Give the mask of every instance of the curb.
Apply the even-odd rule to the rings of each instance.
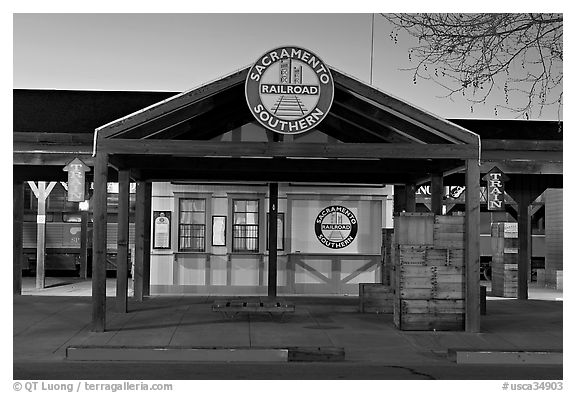
[[[237,347],[233,348],[213,347],[130,347],[122,346],[71,346],[66,348],[66,359],[73,361],[126,361],[141,362],[152,361],[197,362],[284,362],[305,361],[312,362],[316,361],[325,362],[343,361],[345,357],[344,348],[328,347],[307,347],[271,348]]]
[[[563,365],[563,352],[559,351],[510,351],[470,350],[449,350],[449,354],[453,358],[455,357],[456,364],[507,364],[511,365],[518,364],[545,365]]]

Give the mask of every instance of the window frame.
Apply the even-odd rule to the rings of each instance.
[[[232,198],[231,203],[231,213],[230,211],[231,219],[231,253],[239,253],[256,254],[260,252],[261,242],[261,225],[262,213],[261,215],[262,202],[258,195],[253,195],[249,196],[240,196]],[[256,213],[256,224],[235,224],[235,218],[237,213]],[[256,237],[235,237],[235,228],[240,226],[243,227],[256,227]],[[240,201],[249,202],[257,202],[256,212],[241,211],[243,212],[237,212],[235,208],[236,202]],[[256,244],[254,249],[247,249],[247,247],[243,249],[236,249],[236,239],[255,239]]]
[[[208,198],[203,196],[189,195],[178,197],[178,219],[176,223],[177,227],[178,235],[177,252],[190,253],[203,253],[207,252],[207,246],[206,239],[208,235],[208,230],[206,221],[208,214]],[[204,209],[202,212],[204,216],[203,224],[181,224],[182,211],[182,201],[187,201],[189,200],[202,200],[204,203]],[[186,248],[182,248],[182,231],[181,225],[187,225],[194,226],[192,225],[202,226],[204,230],[202,237],[198,237],[190,236],[190,239],[202,238],[202,249]],[[200,211],[190,210],[191,211],[186,210],[183,212],[194,212],[198,213]]]

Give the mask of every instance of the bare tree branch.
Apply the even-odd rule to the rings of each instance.
[[[540,115],[545,107],[556,105],[560,114],[562,105],[563,59],[563,14],[417,14],[382,14],[393,26],[390,36],[393,41],[397,43],[399,31],[404,31],[418,39],[418,44],[409,50],[409,58],[415,65],[409,69],[413,74],[413,82],[422,79],[432,80],[448,92],[444,97],[451,98],[455,94],[462,94],[473,106],[485,102],[495,89],[503,91],[505,100],[495,106],[496,114],[498,108],[509,110],[528,119],[534,113]]]

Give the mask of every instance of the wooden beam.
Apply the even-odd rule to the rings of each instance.
[[[345,143],[387,143],[382,138],[369,133],[364,132],[363,130],[346,122],[340,118],[329,113],[328,115],[316,129],[321,132],[338,140]]]
[[[142,284],[142,292],[143,296],[150,296],[150,259],[151,237],[151,218],[152,182],[145,182],[144,205],[144,232],[143,255]]]
[[[146,191],[146,182],[142,181],[136,181],[136,188],[135,237],[135,249],[134,272],[134,299],[142,302],[144,293],[144,283],[143,279],[144,271],[144,247],[145,229],[146,223],[145,219]]]
[[[57,143],[20,142],[14,142],[13,147],[13,153],[31,153],[54,154],[87,155],[92,153],[93,145],[83,144]]]
[[[115,137],[119,137],[133,139],[161,137],[164,132],[170,133],[170,129],[187,123],[197,117],[212,111],[217,111],[218,105],[228,106],[233,105],[241,99],[244,94],[243,89],[240,89],[240,93],[228,94],[224,97],[217,99],[213,96],[200,101],[193,102],[161,115],[155,118],[152,118],[142,123],[136,124],[131,128],[126,129],[116,134]]]
[[[369,121],[374,122],[382,127],[387,127],[393,130],[398,136],[406,138],[417,143],[445,143],[446,140],[435,134],[431,133],[415,124],[386,111],[379,107],[372,105],[351,93],[337,90],[335,96],[337,103],[354,112],[364,117]]]
[[[139,179],[149,181],[205,181],[245,181],[249,182],[253,181],[266,182],[303,182],[326,183],[351,184],[371,184],[379,186],[383,184],[400,184],[412,180],[410,176],[399,174],[393,174],[376,177],[370,174],[359,173],[355,175],[351,174],[340,175],[336,173],[329,173],[324,175],[320,173],[309,173],[292,171],[288,173],[279,173],[277,174],[236,171],[232,169],[220,173],[212,171],[204,171],[200,168],[196,169],[171,170],[165,169],[161,170],[147,169],[141,171]]]
[[[443,178],[442,174],[433,174],[431,178],[431,212],[437,215],[442,215],[442,208],[444,193]]]
[[[278,183],[269,183],[269,202],[268,243],[269,252],[268,281],[268,296],[274,299],[277,295],[277,233],[278,199]]]
[[[13,295],[21,295],[22,285],[22,270],[23,248],[23,221],[24,199],[24,183],[20,180],[14,180],[13,183],[13,246]]]
[[[105,331],[106,323],[106,266],[107,262],[106,257],[107,247],[107,186],[108,164],[108,155],[104,152],[98,152],[96,157],[95,170],[93,202],[93,252],[92,275],[92,331],[97,332],[101,332]]]
[[[99,139],[97,149],[113,154],[172,155],[186,157],[222,156],[235,157],[302,157],[325,158],[364,158],[435,159],[464,159],[477,157],[478,153],[476,146],[461,144],[400,144],[378,143],[354,143],[342,144],[308,143],[262,142],[230,142],[208,141],[155,140]]]
[[[505,174],[528,174],[551,175],[563,175],[563,162],[533,161],[514,161],[506,160],[490,161],[482,159],[481,173],[484,174],[490,171],[494,166],[498,166]]]
[[[201,100],[239,85],[243,85],[248,72],[248,67],[233,74],[214,82],[182,93],[117,120],[98,128],[97,131],[99,136],[107,137],[111,136],[138,125],[176,110],[181,107]]]
[[[480,235],[479,231],[480,223],[480,170],[478,160],[466,160],[466,183],[465,198],[466,202],[465,213],[465,271],[466,277],[465,312],[465,330],[469,333],[476,333],[480,332],[480,256],[479,241]]]
[[[415,142],[413,138],[412,140],[403,133],[399,133],[389,125],[368,116],[359,109],[348,106],[341,102],[335,101],[332,106],[330,113],[332,114],[336,114],[347,121],[360,127],[366,132],[374,133],[384,139],[391,143],[411,143]]]
[[[28,165],[43,166],[47,165],[52,166],[57,166],[62,167],[69,163],[74,157],[78,157],[88,166],[94,166],[94,161],[92,157],[92,150],[73,153],[75,152],[61,152],[59,151],[51,152],[46,149],[42,152],[33,152],[25,151],[13,152],[13,165]],[[57,151],[61,149],[53,149]],[[67,175],[63,172],[65,177]]]
[[[37,132],[13,132],[13,142],[25,142],[39,144],[45,144],[50,143],[55,144],[82,145],[92,147],[94,137],[92,132],[88,133],[59,133]]]
[[[401,116],[403,119],[421,127],[424,126],[434,130],[438,130],[447,136],[453,138],[472,144],[477,144],[478,140],[476,135],[457,125],[417,108],[410,104],[388,95],[374,88],[359,81],[353,79],[331,68],[331,72],[334,79],[336,90],[343,89],[355,95],[369,103],[377,104],[380,109],[385,110],[397,116]]]
[[[390,138],[386,138],[380,133],[372,130],[360,124],[352,122],[349,118],[339,115],[331,111],[327,117],[324,121],[331,118],[336,119],[338,123],[333,124],[340,126],[338,127],[341,131],[349,133],[352,142],[362,142],[361,138],[367,141],[365,142],[372,142],[389,143],[391,142]],[[405,140],[397,143],[410,143],[410,140]],[[362,134],[364,134],[367,136],[362,138]]]
[[[549,151],[527,150],[509,150],[502,149],[498,150],[494,150],[482,151],[482,159],[487,160],[507,160],[512,161],[516,160],[523,161],[529,160],[532,161],[555,162],[563,163],[563,153],[560,151]]]
[[[127,304],[128,290],[128,270],[129,258],[128,254],[129,242],[129,207],[130,171],[127,169],[121,169],[118,174],[119,182],[118,205],[118,224],[117,247],[117,262],[116,293],[116,304],[115,311],[125,314],[128,310]]]
[[[500,150],[515,151],[548,151],[563,152],[563,141],[549,140],[511,140],[501,139],[497,140],[493,139],[484,139],[481,144],[482,152],[487,151],[496,151]]]

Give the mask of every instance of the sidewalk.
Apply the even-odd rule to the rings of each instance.
[[[396,330],[391,315],[360,314],[358,297],[289,297],[296,305],[296,313],[285,317],[282,322],[275,320],[266,315],[244,315],[231,320],[211,311],[211,304],[217,298],[212,296],[153,296],[140,303],[130,300],[128,314],[114,313],[114,297],[107,298],[107,331],[103,333],[90,333],[91,301],[89,294],[89,283],[73,279],[62,279],[70,283],[55,286],[42,290],[33,290],[27,282],[22,293],[35,295],[14,297],[14,362],[39,361],[65,361],[66,347],[84,345],[136,347],[140,346],[185,347],[240,347],[263,348],[304,347],[341,347],[345,349],[346,361],[397,365],[454,363],[447,354],[450,349],[517,351],[562,351],[563,336],[562,327],[562,301],[538,300],[525,300],[488,298],[487,315],[482,316],[481,333],[475,334],[460,332],[408,332]],[[562,299],[562,292],[539,291],[542,298]],[[108,280],[109,296],[114,294],[114,280]],[[76,296],[57,296],[67,292]]]

